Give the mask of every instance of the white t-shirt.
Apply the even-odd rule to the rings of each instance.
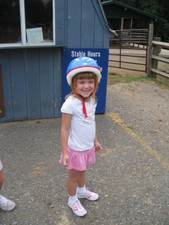
[[[95,114],[96,104],[92,98],[89,102],[85,102],[86,109],[87,113],[87,119],[83,113],[82,108],[82,100],[79,99],[73,96],[69,96],[63,104],[61,110],[62,113],[66,113],[72,115],[69,137],[68,142],[68,146],[72,149],[78,151],[82,151],[90,149],[94,146],[95,130]]]

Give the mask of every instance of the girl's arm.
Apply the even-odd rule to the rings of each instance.
[[[95,129],[95,137],[94,141],[95,151],[98,151],[102,149],[102,147],[100,143],[99,143],[97,139],[97,135],[96,128]],[[96,126],[96,125],[95,124],[95,126]]]
[[[68,139],[70,127],[72,116],[71,114],[62,113],[62,118],[61,133],[61,144],[63,157],[62,158],[62,162],[64,166],[68,166],[69,161],[68,150]]]

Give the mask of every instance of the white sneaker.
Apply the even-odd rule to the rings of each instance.
[[[74,214],[81,217],[87,214],[87,211],[86,210],[82,205],[78,199],[77,199],[75,203],[72,204],[69,200],[68,205],[72,210],[73,210]]]
[[[88,190],[87,189],[85,193],[78,193],[77,191],[77,197],[81,199],[84,198],[91,201],[95,201],[98,200],[99,196],[97,193],[92,192]]]
[[[10,211],[14,209],[16,204],[14,204],[16,203],[12,201],[1,195],[0,196],[0,209],[1,209],[5,211]]]

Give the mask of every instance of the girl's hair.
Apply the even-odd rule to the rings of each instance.
[[[70,96],[71,95],[77,94],[76,93],[77,80],[82,79],[94,79],[94,83],[95,85],[94,90],[90,97],[87,99],[85,100],[89,100],[90,98],[91,97],[96,100],[96,93],[98,86],[98,81],[97,77],[94,73],[88,72],[81,72],[83,73],[79,73],[73,77],[71,84],[71,86],[72,92],[66,96],[66,98]]]

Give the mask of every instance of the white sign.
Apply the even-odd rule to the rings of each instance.
[[[40,27],[38,28],[32,28],[26,29],[27,35],[28,43],[34,44],[36,43],[40,43],[44,41],[43,38],[42,28]]]

